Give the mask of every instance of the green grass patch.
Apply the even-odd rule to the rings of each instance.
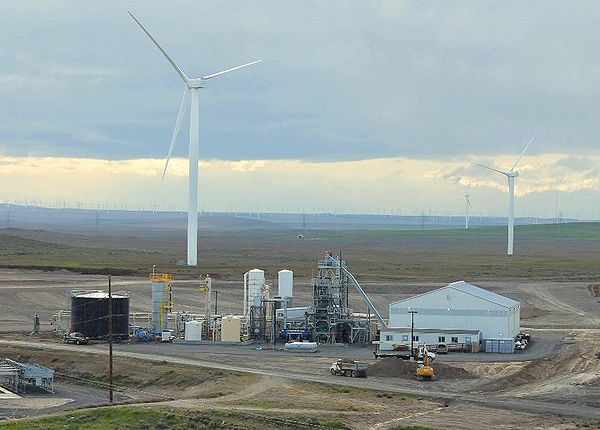
[[[324,421],[320,422],[320,425],[329,428],[334,429],[348,430],[352,429],[349,427],[341,421],[339,420],[326,420],[328,421]]]
[[[242,412],[176,410],[172,410],[153,407],[109,407],[97,409],[66,413],[33,419],[26,419],[9,422],[0,423],[0,429],[5,430],[108,430],[112,429],[129,430],[178,430],[243,428],[250,429],[281,428],[282,423],[273,417],[240,413]],[[345,427],[331,427],[335,428],[347,428]]]
[[[429,427],[417,426],[408,426],[400,425],[402,426],[394,427],[393,430],[437,430],[437,429]]]

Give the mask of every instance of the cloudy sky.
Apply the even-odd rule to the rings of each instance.
[[[509,169],[530,137],[536,138],[519,166],[517,215],[554,216],[557,196],[560,210],[567,216],[600,218],[600,26],[600,2],[353,2],[145,1],[141,2],[103,1],[82,3],[71,1],[17,2],[0,0],[0,200],[74,201],[149,204],[168,202],[186,207],[186,125],[182,129],[168,177],[161,183],[160,176],[183,89],[179,77],[127,14],[129,8],[190,76],[204,75],[256,59],[263,63],[212,80],[201,96],[201,207],[210,210],[333,210],[341,212],[462,212],[465,189],[471,192],[475,213],[503,215],[508,204],[504,177],[469,164],[474,160]]]

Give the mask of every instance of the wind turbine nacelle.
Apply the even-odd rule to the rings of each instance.
[[[186,84],[190,89],[195,89],[204,88],[205,82],[205,80],[201,78],[196,78],[194,79],[189,79]]]
[[[510,172],[506,172],[506,175],[510,177],[515,177],[519,176],[519,172],[517,171],[508,171]]]

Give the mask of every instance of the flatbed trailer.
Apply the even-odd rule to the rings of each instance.
[[[409,360],[411,356],[410,351],[402,351],[388,350],[380,351],[382,350],[378,350],[373,352],[375,359],[384,358],[388,358],[392,357],[405,360]]]
[[[375,344],[375,349],[373,352],[375,359],[382,358],[387,358],[392,357],[405,360],[409,360],[411,356],[410,347],[400,344],[392,344],[385,342],[379,342],[377,341],[372,343]],[[381,349],[381,344],[385,344],[391,346],[391,349]]]

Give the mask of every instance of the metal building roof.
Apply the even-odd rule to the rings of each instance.
[[[459,281],[448,284],[447,286],[408,298],[393,302],[390,306],[395,304],[404,302],[422,296],[446,289],[450,288],[476,297],[489,302],[508,308],[512,308],[520,305],[520,303],[512,299],[484,289],[468,283],[464,281]]]

